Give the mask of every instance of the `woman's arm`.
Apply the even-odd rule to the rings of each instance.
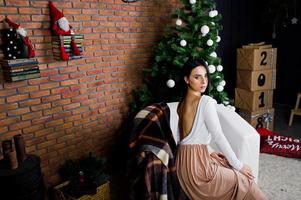
[[[242,169],[243,165],[238,159],[232,149],[229,143],[225,137],[222,131],[222,130],[217,113],[216,108],[216,103],[213,99],[209,99],[207,103],[205,108],[204,113],[205,124],[208,130],[211,134],[213,139],[228,161],[232,167],[239,171]]]

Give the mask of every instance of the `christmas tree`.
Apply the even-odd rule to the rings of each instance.
[[[217,23],[221,20],[221,16],[216,9],[216,3],[212,0],[181,0],[183,7],[176,9],[172,15],[175,24],[169,26],[163,38],[155,48],[154,62],[151,68],[144,70],[145,76],[141,89],[134,91],[134,100],[131,106],[131,110],[135,112],[149,104],[162,101],[169,102],[181,100],[183,88],[180,85],[182,68],[185,63],[189,60],[193,60],[202,59],[208,64],[209,74],[211,81],[211,85],[209,95],[216,99],[218,103],[229,104],[229,99],[224,89],[226,83],[222,72],[223,68],[221,64],[221,60],[217,55],[215,51],[221,39],[218,32],[223,28]]]

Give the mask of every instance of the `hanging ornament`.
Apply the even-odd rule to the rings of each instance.
[[[216,89],[217,89],[218,92],[222,92],[224,89],[224,87],[220,85],[218,85]]]
[[[213,22],[210,23],[213,25],[215,25],[215,23]]]
[[[190,4],[195,4],[196,2],[196,0],[189,0]]]
[[[208,32],[209,34],[209,30],[210,30],[208,26],[207,25],[203,25],[201,28],[202,37],[203,36],[205,36]]]
[[[218,65],[217,67],[217,71],[221,72],[223,70],[223,66],[222,65]]]
[[[217,55],[216,52],[212,52],[210,55],[211,57],[215,57],[216,59]]]
[[[276,39],[276,23],[274,20],[273,27],[272,39]]]
[[[214,16],[217,16],[218,15],[218,11],[216,10],[212,11],[214,12]]]
[[[296,0],[294,0],[293,5],[294,9],[294,13],[293,16],[295,16],[291,19],[291,23],[293,24],[297,24],[298,20],[296,16],[297,16],[297,4]]]
[[[213,74],[214,73],[216,69],[214,65],[209,65],[208,68],[210,74]]]
[[[213,18],[214,16],[215,18],[215,14],[214,10],[211,10],[209,13],[209,17]]]
[[[221,37],[219,36],[216,37],[216,42],[220,42],[221,41]]]
[[[177,19],[176,22],[176,23],[177,26],[181,26],[182,24],[182,20],[181,19]]]
[[[213,44],[213,42],[210,38],[208,41],[207,39],[207,44],[208,46],[212,46]]]
[[[186,39],[185,41],[184,39],[180,41],[180,45],[183,47],[185,47],[187,44]]]
[[[226,84],[226,83],[223,79],[220,83],[219,81],[219,85],[223,86],[223,88]]]
[[[297,24],[298,20],[296,17],[293,17],[291,20],[292,25],[293,24]]]
[[[171,79],[169,79],[166,83],[167,87],[169,88],[173,88],[175,85],[175,81]]]
[[[206,60],[205,62],[208,67],[208,62]]]

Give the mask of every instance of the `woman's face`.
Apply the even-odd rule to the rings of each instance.
[[[196,92],[204,93],[205,92],[208,85],[208,77],[207,72],[204,66],[196,66],[191,72],[189,76],[190,77],[185,76],[184,79],[186,83],[190,89]]]

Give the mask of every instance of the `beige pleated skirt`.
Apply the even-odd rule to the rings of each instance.
[[[198,145],[180,145],[178,148],[177,156],[176,160],[177,174],[180,184],[183,190],[191,200],[240,200],[244,199],[251,200],[259,200],[266,199],[256,183],[252,180],[249,180],[246,176],[231,168],[226,160],[219,157],[214,153],[210,155],[206,145],[196,144]]]

